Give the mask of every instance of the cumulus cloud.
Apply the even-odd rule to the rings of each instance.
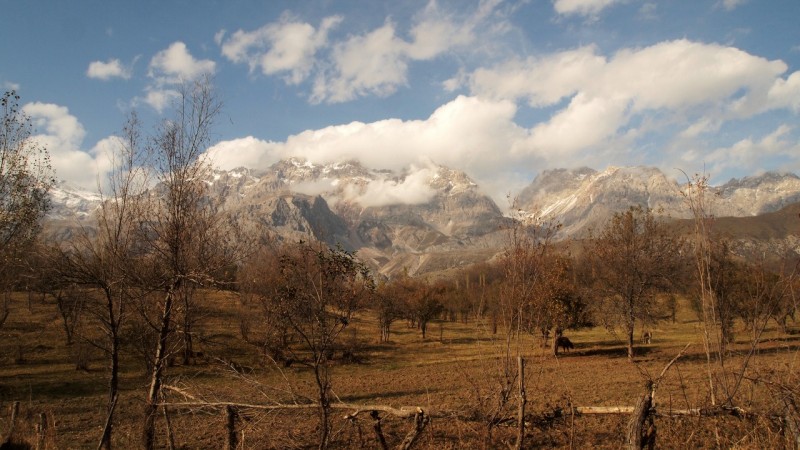
[[[390,22],[364,35],[353,36],[348,40],[335,46],[332,57],[333,63],[331,70],[321,74],[316,78],[311,98],[313,102],[327,101],[333,103],[349,101],[360,96],[369,95],[387,96],[395,92],[397,88],[407,82],[408,57],[406,57],[407,43],[396,36],[395,25]]]
[[[165,109],[178,94],[174,87],[179,84],[197,79],[205,75],[213,74],[216,69],[216,62],[204,58],[199,60],[194,57],[183,42],[176,41],[167,48],[154,55],[149,63],[148,76],[152,81],[145,89],[145,97],[136,100],[146,103],[160,113]]]
[[[539,107],[552,105],[588,86],[597,74],[605,68],[607,61],[604,56],[597,54],[597,48],[592,45],[538,57],[530,57],[524,60],[516,59],[508,61],[492,68],[479,68],[468,77],[470,86],[473,93],[495,99],[526,100],[530,106]]]
[[[183,81],[196,79],[202,75],[213,73],[216,67],[215,61],[205,59],[201,60],[195,59],[189,52],[184,42],[176,41],[167,48],[157,53],[151,60],[149,66],[149,76],[165,83],[175,83]]]
[[[115,78],[119,78],[127,80],[131,78],[132,72],[131,68],[123,65],[119,59],[110,59],[106,62],[100,61],[94,61],[90,63],[87,72],[87,77],[106,81]]]
[[[407,85],[408,67],[412,62],[430,60],[447,53],[471,48],[481,41],[479,35],[504,28],[489,26],[492,13],[499,3],[495,0],[482,2],[477,10],[465,15],[456,14],[441,10],[436,2],[430,2],[418,15],[408,34],[411,39],[402,38],[394,22],[388,19],[381,27],[353,36],[334,45],[327,65],[316,75],[310,100],[314,103],[324,102],[331,103],[346,102],[366,95],[387,96],[393,94],[401,87]],[[450,91],[456,89],[457,80],[444,81]]]
[[[296,155],[320,163],[357,159],[369,167],[403,171],[414,165],[424,168],[427,160],[468,172],[500,205],[507,194],[530,182],[531,174],[548,167],[565,167],[632,164],[632,159],[669,168],[708,163],[720,168],[753,164],[758,153],[797,160],[796,144],[791,142],[793,132],[782,127],[770,136],[713,148],[704,139],[733,120],[742,120],[776,108],[800,111],[800,72],[787,74],[787,65],[783,61],[761,58],[733,47],[679,40],[638,48],[624,49],[606,56],[594,45],[528,58],[519,58],[462,75],[473,95],[456,97],[421,120],[386,119],[370,123],[355,122],[298,133],[281,142],[265,142],[253,137],[220,143],[209,152],[224,169],[243,165],[262,169],[280,159]],[[548,113],[546,118],[526,126],[519,125],[517,115],[521,106]],[[377,184],[370,193],[386,199],[400,184]],[[380,30],[385,35],[369,37],[385,44],[397,38],[390,22]],[[658,154],[642,155],[647,148]]]
[[[266,76],[281,76],[288,85],[296,85],[311,80],[309,99],[312,103],[337,103],[349,101],[367,95],[388,96],[407,84],[409,65],[414,62],[431,60],[451,51],[468,49],[478,41],[479,34],[495,32],[503,27],[491,27],[487,25],[500,0],[482,0],[476,10],[467,13],[443,11],[435,0],[430,2],[414,17],[409,29],[400,29],[391,18],[387,18],[382,25],[337,39],[331,35],[345,20],[339,15],[326,17],[316,26],[285,13],[279,20],[250,31],[238,30],[229,35],[224,29],[216,33],[215,40],[220,46],[223,57],[237,64],[247,64],[251,73],[257,71]]]
[[[594,16],[603,10],[617,3],[620,3],[621,0],[555,0],[553,5],[556,12],[561,15],[571,15]]]
[[[629,128],[646,121],[650,127],[659,128],[653,121],[662,120],[666,123],[687,121],[691,124],[683,131],[683,138],[718,128],[725,120],[746,118],[767,110],[778,108],[800,109],[800,71],[783,78],[787,64],[778,60],[771,61],[731,47],[680,40],[659,43],[645,48],[622,49],[609,58],[600,54],[594,45],[538,57],[509,61],[492,68],[477,69],[469,77],[470,88],[474,95],[499,100],[525,101],[533,108],[556,108],[550,119],[533,127],[528,138],[516,144],[516,151],[551,157],[566,157],[585,150],[609,147],[610,141],[621,137],[623,133],[633,136],[637,135],[637,130]]]
[[[706,154],[699,154],[695,153],[685,155],[685,160],[696,162],[702,158],[702,162],[708,167],[710,173],[720,174],[730,169],[741,169],[746,167],[748,171],[757,172],[763,172],[768,168],[762,166],[763,162],[771,158],[776,157],[796,166],[798,162],[797,157],[800,152],[800,142],[791,136],[792,128],[784,123],[768,134],[757,140],[750,138],[743,139],[728,147],[717,148]]]
[[[207,153],[211,160],[212,164],[224,170],[229,170],[241,167],[259,169],[263,169],[275,162],[286,156],[282,145],[278,143],[261,140],[251,136],[220,142],[210,148]]]
[[[472,97],[460,96],[435,110],[426,120],[406,120],[390,119],[369,123],[355,122],[306,131],[289,137],[283,142],[268,142],[251,137],[222,142],[208,150],[214,164],[225,170],[243,166],[263,169],[281,159],[293,156],[303,157],[315,163],[328,163],[353,159],[361,161],[367,167],[402,171],[412,167],[429,167],[430,161],[466,171],[500,202],[508,192],[509,176],[498,177],[498,173],[514,171],[523,160],[509,152],[515,143],[527,138],[527,131],[513,123],[517,108],[514,103],[506,100],[497,101]],[[377,185],[370,192],[385,198],[400,195],[395,193],[396,189],[412,187],[409,181],[397,187],[389,182]]]
[[[51,162],[58,178],[68,181],[82,188],[91,190],[97,188],[98,181],[103,179],[112,166],[108,151],[120,143],[114,138],[107,138],[100,141],[89,151],[84,151],[81,147],[86,134],[82,125],[76,117],[72,115],[66,107],[48,103],[35,102],[24,105],[22,111],[30,117],[38,133],[31,137],[49,152]]]
[[[224,34],[217,34],[216,38],[222,49],[222,54],[233,63],[247,63],[251,72],[258,68],[265,75],[285,73],[285,81],[289,84],[297,84],[306,79],[312,69],[317,51],[327,44],[329,31],[337,26],[342,20],[341,16],[325,17],[317,30],[310,24],[296,20],[285,14],[278,22],[267,24],[254,31],[237,30],[225,40]]]

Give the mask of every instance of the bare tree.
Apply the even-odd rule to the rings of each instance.
[[[145,406],[143,434],[143,447],[150,449],[155,445],[154,439],[156,412],[168,354],[167,342],[175,327],[175,310],[180,294],[190,287],[203,287],[214,286],[224,272],[232,263],[231,242],[235,237],[226,226],[230,223],[207,193],[207,183],[212,168],[204,153],[210,142],[210,130],[221,107],[208,78],[184,85],[174,107],[174,117],[163,121],[151,138],[148,146],[153,158],[152,169],[156,184],[150,191],[139,225],[139,232],[145,257],[140,261],[140,282],[162,292],[160,314],[156,326],[158,336]]]
[[[9,315],[9,294],[19,280],[19,272],[21,268],[21,253],[29,250],[41,227],[41,220],[49,207],[49,191],[55,182],[47,150],[31,138],[32,126],[30,119],[19,108],[19,96],[13,91],[7,91],[0,99],[0,108],[2,116],[0,127],[0,327]]]
[[[148,186],[148,178],[146,169],[147,155],[140,151],[137,116],[132,114],[124,128],[124,136],[117,140],[116,145],[109,155],[113,167],[105,183],[100,183],[101,200],[94,227],[82,227],[72,240],[56,246],[50,265],[64,283],[94,289],[92,293],[84,292],[87,311],[95,318],[103,332],[103,341],[90,341],[94,346],[102,350],[109,358],[109,389],[107,408],[107,418],[100,443],[100,448],[110,449],[119,381],[121,336],[122,326],[132,302],[141,296],[135,268],[142,255],[138,239],[138,223],[143,214],[142,201]]]
[[[557,336],[563,329],[580,325],[584,308],[582,299],[572,285],[570,277],[572,263],[566,256],[559,254],[554,242],[560,226],[553,222],[527,218],[518,218],[517,223],[509,232],[509,240],[500,262],[503,272],[504,278],[500,285],[500,310],[507,333],[506,339],[510,342],[521,332],[527,332],[533,334],[548,334],[552,328]],[[553,352],[557,357],[558,351],[554,338]]]
[[[683,241],[669,233],[664,224],[658,222],[650,210],[636,206],[623,213],[617,213],[600,235],[589,240],[586,256],[590,259],[596,293],[604,303],[602,309],[604,319],[607,326],[620,326],[626,334],[628,359],[634,359],[634,332],[636,321],[652,322],[658,318],[656,294],[669,289],[672,277],[680,271],[680,253]]]
[[[405,311],[402,300],[396,291],[396,284],[389,282],[382,282],[378,287],[376,291],[375,300],[373,308],[378,318],[381,342],[388,342],[392,323],[404,317]]]
[[[709,193],[708,175],[702,174],[697,174],[690,180],[687,174],[687,185],[682,193],[687,207],[692,215],[694,225],[691,240],[695,275],[703,327],[703,341],[706,358],[706,369],[708,380],[711,405],[717,405],[717,387],[712,366],[712,359],[716,359],[720,367],[724,367],[725,361],[724,341],[725,343],[724,329],[718,319],[718,300],[714,290],[714,280],[712,276],[714,252],[714,239],[712,233],[714,218],[711,212],[711,199]]]
[[[351,254],[340,248],[330,249],[322,243],[301,243],[283,248],[276,255],[278,263],[278,280],[258,277],[258,270],[244,270],[241,287],[244,292],[262,297],[268,322],[287,327],[286,331],[292,334],[297,345],[286,346],[285,350],[291,354],[292,359],[312,369],[316,386],[320,420],[319,433],[319,448],[325,448],[329,445],[331,392],[332,381],[329,365],[342,331],[347,328],[357,310],[364,306],[374,292],[374,284],[368,268]]]

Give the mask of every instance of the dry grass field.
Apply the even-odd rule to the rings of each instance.
[[[426,341],[403,321],[394,323],[390,342],[378,344],[378,325],[370,314],[364,311],[339,340],[356,348],[357,362],[333,361],[333,388],[337,401],[352,404],[420,407],[434,417],[414,448],[504,448],[515,441],[514,421],[501,421],[488,437],[485,417],[495,406],[502,387],[505,347],[502,334],[492,335],[479,321],[431,323]],[[674,322],[662,322],[653,329],[653,343],[640,345],[634,364],[627,360],[623,341],[601,327],[566,332],[577,348],[556,358],[531,337],[523,336],[519,347],[526,360],[527,413],[526,446],[533,448],[618,448],[623,445],[628,414],[572,415],[570,406],[633,406],[645,389],[645,382],[658,376],[664,366],[689,344],[682,357],[668,370],[655,395],[658,413],[709,406],[709,392],[700,323],[685,304]],[[97,448],[105,416],[107,375],[102,351],[77,341],[67,347],[55,304],[22,295],[13,298],[10,317],[0,330],[0,434],[8,430],[10,405],[17,400],[21,406],[15,434],[20,439],[35,442],[40,413],[46,413],[45,448]],[[204,319],[200,322],[197,349],[205,355],[190,365],[174,365],[167,370],[168,384],[192,395],[191,399],[167,390],[166,402],[234,402],[254,405],[303,404],[314,398],[314,386],[308,369],[296,364],[288,368],[277,367],[240,339],[236,297],[210,293],[204,301]],[[784,411],[774,385],[796,381],[799,335],[779,333],[770,327],[749,363],[745,378],[735,396],[735,404],[755,415],[702,417],[661,415],[656,418],[658,448],[791,448],[792,437],[776,418]],[[317,409],[270,410],[246,408],[238,410],[239,448],[311,448],[316,446]],[[144,364],[132,349],[125,348],[120,396],[113,443],[118,448],[138,448],[146,381]],[[176,448],[222,448],[225,433],[223,413],[216,407],[173,406],[167,410]],[[334,411],[332,448],[380,448],[368,413],[352,419],[343,418],[353,410],[339,409]],[[389,447],[396,447],[413,426],[413,420],[383,414],[382,429]],[[730,373],[735,375],[749,346],[749,333],[739,327],[733,356],[726,363]],[[166,420],[159,418],[159,447],[167,448]],[[90,317],[83,318],[82,334],[90,336],[98,332]],[[75,370],[76,355],[82,352],[89,362],[87,370]],[[517,401],[512,394],[505,416],[513,420]]]

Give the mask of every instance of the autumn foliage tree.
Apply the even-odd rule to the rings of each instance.
[[[637,321],[649,323],[658,319],[658,309],[657,294],[669,290],[673,278],[681,269],[680,253],[683,243],[669,232],[666,226],[658,221],[651,210],[636,206],[622,213],[615,214],[608,225],[596,236],[589,240],[585,253],[590,262],[594,294],[601,305],[601,318],[608,327],[620,327],[624,331],[627,344],[628,359],[634,358],[634,332]]]
[[[263,266],[274,269],[272,273],[261,270],[259,266],[270,259],[268,254],[252,260],[241,272],[240,283],[242,294],[258,298],[263,306],[265,321],[280,328],[276,333],[291,335],[292,346],[287,344],[283,350],[295,361],[310,368],[313,373],[316,386],[320,420],[319,433],[319,448],[326,448],[330,439],[330,411],[332,382],[330,368],[330,363],[341,334],[350,324],[355,313],[371,301],[375,286],[368,268],[352,254],[341,248],[329,248],[323,243],[302,242],[280,248],[272,256],[272,262]]]
[[[22,261],[23,253],[31,249],[33,241],[41,229],[41,221],[50,205],[49,192],[55,181],[47,150],[32,138],[32,122],[19,108],[19,96],[13,91],[6,91],[0,99],[0,162],[0,291],[0,326],[4,323],[9,313],[8,304],[10,292],[20,280],[19,274],[23,268]]]

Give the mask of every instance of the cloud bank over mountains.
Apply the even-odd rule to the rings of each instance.
[[[657,166],[672,174],[677,167],[692,172],[703,168],[713,175],[743,172],[750,174],[770,169],[800,171],[800,135],[795,124],[800,108],[800,72],[778,57],[742,48],[733,39],[703,40],[671,35],[616,46],[600,39],[565,46],[559,41],[536,42],[516,17],[526,2],[486,0],[467,3],[430,1],[405,14],[386,12],[378,23],[358,24],[353,11],[326,11],[313,15],[288,10],[260,24],[208,31],[209,49],[176,39],[149,55],[128,59],[113,57],[88,62],[85,76],[97,82],[142,82],[140,94],[129,103],[166,112],[181,83],[207,75],[227,76],[247,68],[241,82],[255,84],[274,79],[307,106],[332,109],[344,104],[402,96],[420,87],[431,93],[437,105],[415,115],[386,113],[384,118],[368,121],[338,121],[334,113],[328,125],[314,126],[278,139],[262,138],[258,131],[222,139],[207,152],[221,169],[244,167],[263,169],[283,158],[297,156],[320,164],[356,159],[368,167],[413,173],[401,183],[388,181],[369,186],[365,194],[378,200],[400,195],[411,203],[427,195],[418,182],[434,162],[467,172],[500,205],[505,197],[531,181],[533,174],[545,168],[644,164]],[[110,137],[88,144],[82,123],[65,106],[36,102],[25,106],[53,156],[59,176],[91,188],[110,166],[102,150],[115,142]],[[639,11],[634,20],[658,21],[661,4],[615,0],[555,0],[541,10],[550,16],[548,27],[577,30],[599,23],[626,8]],[[709,3],[713,14],[728,14],[752,5],[740,0]],[[148,62],[145,67],[136,67],[139,57]]]

